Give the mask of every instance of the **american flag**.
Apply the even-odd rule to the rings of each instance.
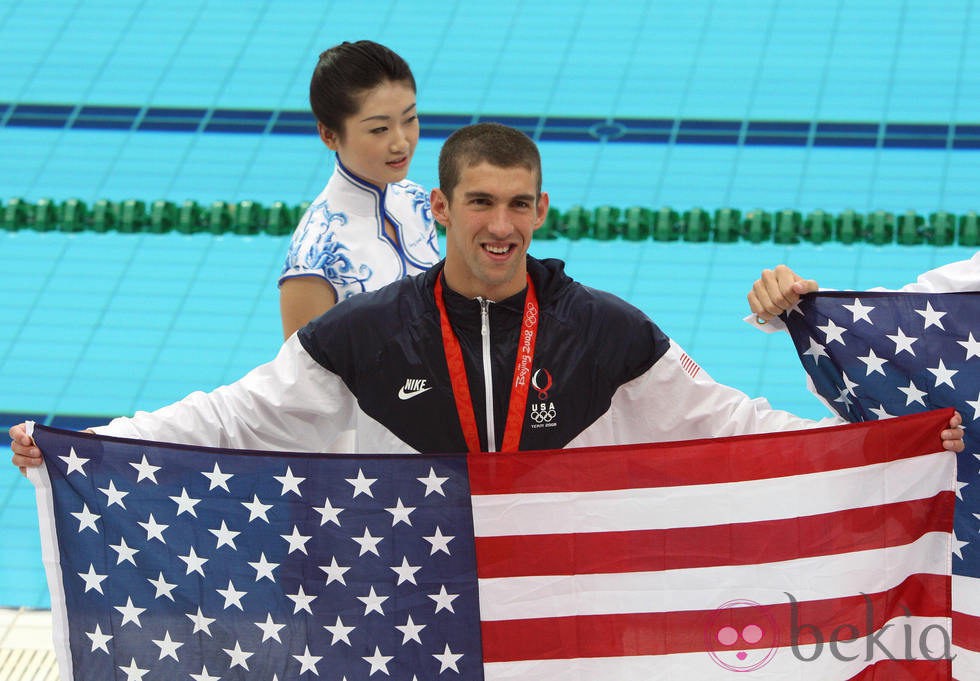
[[[784,316],[802,362],[816,391],[831,408],[850,421],[876,420],[942,407],[955,407],[964,419],[966,448],[958,457],[958,477],[952,560],[954,609],[953,634],[955,648],[954,676],[963,681],[980,678],[980,292],[932,294],[883,292],[828,292],[807,296]]]
[[[563,679],[729,679],[734,671],[769,679],[948,679],[949,555],[955,456],[935,450],[936,434],[950,413],[935,412],[873,424],[707,441],[510,454],[434,456],[308,455],[209,449],[110,438],[39,427],[33,432],[47,463],[34,473],[62,678],[79,680],[380,679]]]

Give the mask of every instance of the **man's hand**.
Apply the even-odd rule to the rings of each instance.
[[[778,265],[772,270],[767,269],[762,272],[760,278],[754,284],[747,297],[751,309],[760,323],[764,323],[795,306],[799,301],[801,296],[818,290],[817,282],[813,280],[806,280],[802,278],[785,265]]]
[[[22,423],[11,427],[9,430],[9,435],[11,439],[11,448],[14,454],[12,458],[12,463],[19,468],[21,472],[25,474],[28,467],[36,467],[42,464],[42,457],[40,449],[35,444],[33,439],[27,432],[26,424]]]
[[[955,412],[949,423],[949,429],[941,431],[941,438],[945,449],[954,452],[961,452],[964,448],[962,422],[962,416],[957,412]]]

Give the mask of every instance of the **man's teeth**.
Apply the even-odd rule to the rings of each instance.
[[[485,245],[486,250],[492,253],[501,255],[507,253],[509,250],[509,246],[497,246]]]

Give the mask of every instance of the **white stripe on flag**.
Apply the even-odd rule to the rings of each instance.
[[[977,617],[980,617],[980,579],[953,574],[952,582],[954,610],[963,613]]]
[[[799,601],[849,597],[861,593],[872,594],[892,588],[914,573],[946,575],[950,543],[949,533],[932,532],[905,546],[762,564],[629,573],[479,579],[481,618],[486,621],[602,614],[713,610],[736,595],[763,605],[788,602],[786,591]]]
[[[893,462],[803,475],[753,481],[614,491],[487,495],[474,496],[472,502],[476,537],[574,533],[705,526],[723,523],[741,523],[813,515],[900,501],[929,498],[948,488],[955,469],[955,458],[943,452]],[[800,496],[800,490],[807,490],[807,496]]]

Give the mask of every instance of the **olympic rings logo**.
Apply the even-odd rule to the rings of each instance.
[[[552,421],[556,415],[556,409],[552,406],[546,410],[543,406],[539,409],[532,409],[531,414],[531,419],[538,424]]]

